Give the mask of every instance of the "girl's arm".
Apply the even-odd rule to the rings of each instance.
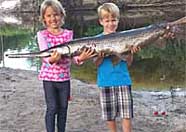
[[[40,52],[41,51],[47,49],[48,49],[47,43],[44,37],[45,36],[43,36],[41,31],[37,32],[37,40]],[[43,58],[42,60],[46,62],[48,62],[48,58]]]
[[[46,38],[44,36],[40,30],[38,33],[37,31],[37,39],[40,51],[47,49],[48,49]],[[47,57],[41,59],[46,62],[51,64],[55,63],[59,61],[61,57],[61,55],[55,51],[55,52],[51,54],[51,57]]]
[[[75,63],[79,65],[83,64],[83,62],[91,58],[95,55],[94,52],[95,51],[89,48],[88,49],[84,49],[82,53],[78,56],[74,57]]]
[[[37,40],[40,51],[47,49],[48,49],[48,48],[46,40],[43,35],[41,31],[37,32]]]

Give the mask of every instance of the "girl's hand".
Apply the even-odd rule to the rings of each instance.
[[[79,62],[87,60],[93,57],[94,55],[95,57],[94,50],[90,48],[86,49],[86,47],[81,54],[79,56],[78,61],[81,61]]]
[[[51,53],[51,57],[49,58],[49,62],[53,64],[53,63],[57,63],[61,58],[61,54],[59,53],[55,50],[55,51]]]

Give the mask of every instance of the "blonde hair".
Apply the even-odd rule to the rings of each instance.
[[[57,12],[62,14],[63,16],[61,21],[63,26],[64,22],[64,18],[66,17],[66,13],[65,10],[62,5],[58,0],[44,0],[41,5],[40,10],[40,20],[43,24],[45,27],[44,16],[45,12],[48,6],[49,7],[50,6],[51,7],[57,11]]]
[[[107,11],[105,12],[111,13],[112,16],[117,18],[118,20],[120,17],[120,13],[119,9],[117,5],[113,3],[104,3],[103,5],[99,6],[97,10],[99,19],[102,19],[104,17],[104,13],[103,15],[102,11]]]

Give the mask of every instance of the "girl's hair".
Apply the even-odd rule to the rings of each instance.
[[[103,5],[99,6],[97,10],[99,19],[102,19],[104,16],[102,12],[103,10],[109,13],[111,13],[111,15],[119,19],[120,17],[120,13],[119,9],[117,5],[113,3],[104,3]]]
[[[65,10],[62,5],[58,0],[44,0],[41,5],[40,10],[40,20],[43,24],[45,26],[44,18],[44,14],[48,6],[49,7],[50,6],[51,7],[57,11],[57,12],[62,14],[62,17],[63,15],[61,22],[62,20],[62,26],[64,23],[64,18],[66,17],[66,13]]]

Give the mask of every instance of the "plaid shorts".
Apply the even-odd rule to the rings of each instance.
[[[101,87],[100,90],[100,100],[102,112],[102,116],[103,120],[107,120],[107,121],[111,120],[115,120],[117,118],[115,117],[126,118],[133,118],[133,102],[131,90],[131,86],[119,86],[115,87]]]

